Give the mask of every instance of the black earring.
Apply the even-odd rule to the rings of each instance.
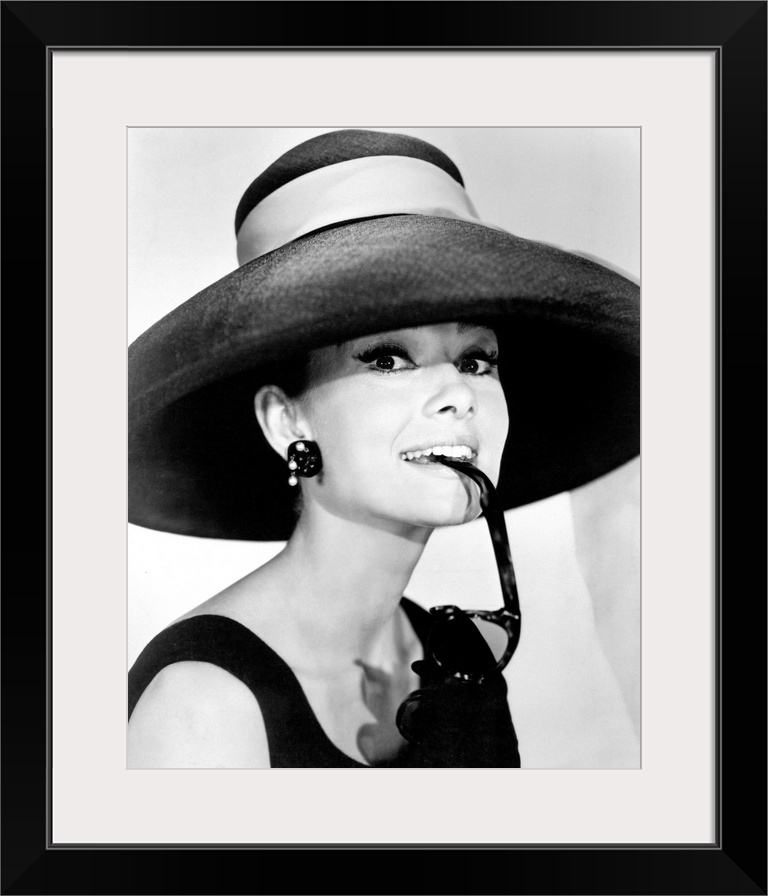
[[[306,439],[290,443],[288,450],[288,461],[289,477],[288,482],[290,486],[297,486],[297,476],[308,478],[318,474],[322,467],[322,460],[319,447],[316,442]]]

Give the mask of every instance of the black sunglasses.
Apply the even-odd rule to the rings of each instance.
[[[498,610],[463,610],[453,605],[433,607],[430,612],[435,619],[426,643],[425,660],[414,664],[414,669],[428,682],[451,680],[480,683],[491,674],[503,670],[511,659],[519,642],[521,629],[521,615],[515,575],[511,556],[503,510],[492,484],[486,475],[472,464],[437,455],[434,459],[472,479],[480,488],[480,501],[490,533],[501,585],[504,606]],[[409,740],[419,740],[410,721],[414,716],[414,711],[429,689],[422,688],[409,696],[399,708],[396,719],[399,730]]]

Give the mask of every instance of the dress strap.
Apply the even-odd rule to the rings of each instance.
[[[433,617],[428,611],[408,598],[404,597],[401,600],[401,605],[407,616],[421,644],[425,647],[433,624]]]
[[[224,669],[248,686],[259,704],[266,730],[272,767],[364,767],[337,749],[330,741],[319,724],[294,673],[274,651],[248,628],[230,618],[217,615],[199,615],[175,623],[158,634],[140,654],[129,673],[129,719],[140,697],[153,678],[166,666],[183,661],[209,662]]]

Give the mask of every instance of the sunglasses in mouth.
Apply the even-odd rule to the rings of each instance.
[[[426,643],[425,660],[413,665],[424,679],[435,682],[410,694],[399,708],[396,719],[399,730],[408,741],[419,742],[420,733],[413,720],[419,717],[418,706],[429,694],[430,688],[438,686],[446,679],[479,684],[488,676],[504,669],[511,659],[519,643],[521,628],[521,614],[514,570],[503,511],[494,487],[486,475],[472,464],[446,456],[439,456],[434,459],[469,478],[479,486],[481,504],[491,538],[503,596],[503,606],[497,610],[463,610],[453,604],[431,608],[433,624]]]

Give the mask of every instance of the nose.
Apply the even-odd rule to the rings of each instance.
[[[453,364],[442,364],[435,368],[433,381],[429,396],[425,404],[424,411],[427,416],[440,415],[451,415],[460,419],[473,416],[476,411],[476,394],[467,376],[459,372]]]

